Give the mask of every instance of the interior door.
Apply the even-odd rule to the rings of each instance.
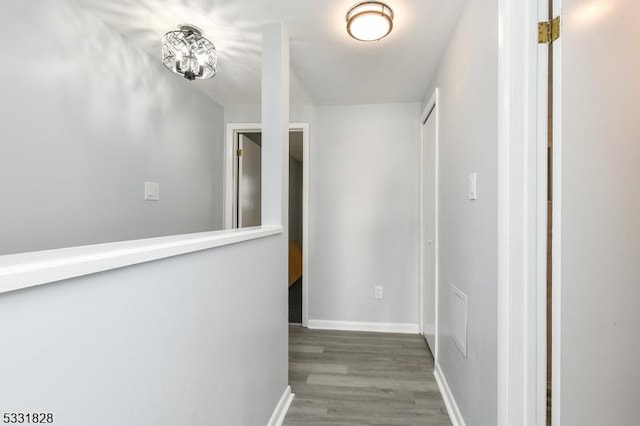
[[[261,225],[261,157],[260,134],[255,133],[250,136],[246,134],[239,134],[238,139],[238,147],[237,156],[238,160],[237,210],[237,217],[236,222],[238,228]]]
[[[435,345],[436,317],[436,242],[435,238],[436,228],[436,120],[434,107],[423,125],[423,219],[423,260],[423,331],[431,352],[435,357],[436,351]]]

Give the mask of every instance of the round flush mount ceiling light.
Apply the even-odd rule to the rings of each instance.
[[[181,25],[178,30],[168,32],[164,35],[162,43],[162,56],[165,67],[177,74],[181,75],[190,81],[196,79],[206,79],[214,77],[217,72],[217,58],[215,46],[209,40],[202,36],[202,31],[197,27],[190,25]]]
[[[360,41],[376,41],[382,39],[390,33],[393,27],[393,12],[391,8],[382,2],[372,1],[360,3],[354,6],[348,11],[346,16],[347,24],[347,31],[350,36]]]

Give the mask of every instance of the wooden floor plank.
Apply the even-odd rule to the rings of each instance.
[[[433,375],[433,360],[423,338],[417,335],[311,330],[296,326],[290,326],[290,383],[296,396],[283,424],[287,426],[364,426],[368,425],[407,426],[451,426],[450,420]]]

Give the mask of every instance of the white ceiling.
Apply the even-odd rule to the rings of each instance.
[[[338,104],[408,102],[422,99],[465,0],[385,0],[394,12],[394,29],[388,37],[378,42],[365,43],[352,40],[346,32],[345,13],[357,0],[76,0],[143,50],[160,58],[162,34],[185,22],[198,26],[216,46],[218,54],[218,75],[210,80],[183,83],[196,86],[223,106],[260,104],[261,27],[266,23],[284,22],[291,37],[291,100],[295,103]]]

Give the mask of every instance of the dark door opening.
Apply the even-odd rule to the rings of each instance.
[[[299,131],[291,131],[289,138],[290,143],[289,170],[289,322],[293,324],[302,324],[302,306],[303,302],[302,279],[303,213],[303,170],[305,166],[303,162],[303,133]]]

